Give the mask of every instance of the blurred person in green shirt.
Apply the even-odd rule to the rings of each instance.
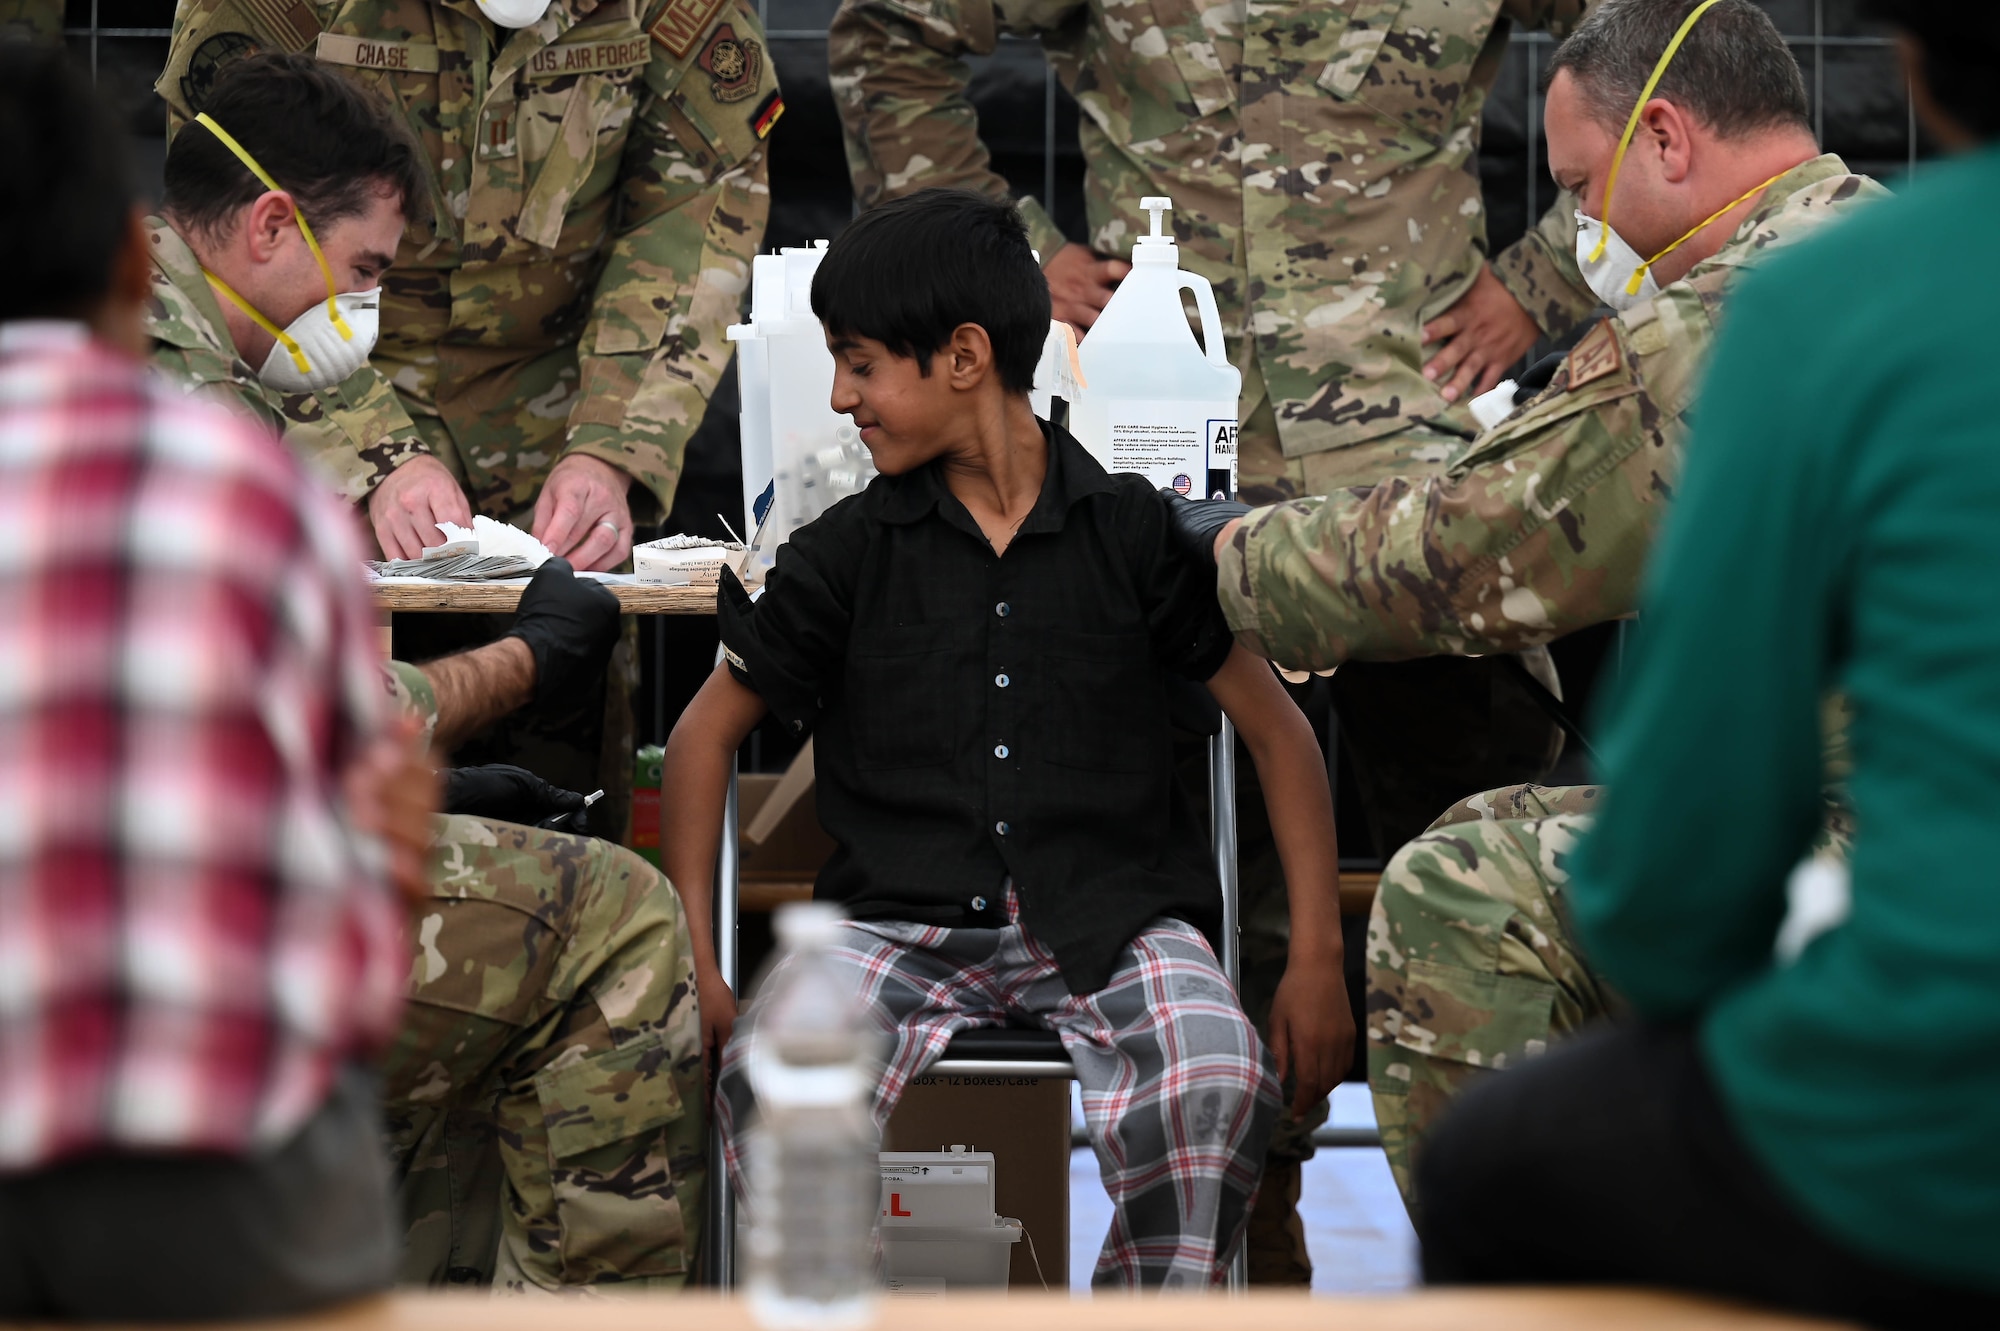
[[[1996,1325],[2000,1309],[2000,902],[1993,866],[2000,763],[2000,423],[1990,389],[2000,272],[1991,259],[2000,199],[2000,10],[1951,3],[1878,8],[1900,27],[1919,114],[1960,159],[1928,169],[1906,193],[1838,223],[1746,279],[1717,347],[1673,513],[1648,580],[1638,652],[1609,718],[1603,809],[1574,855],[1567,909],[1595,968],[1633,1017],[1466,1091],[1416,1166],[1425,1275],[1431,1283],[1636,1283],[1674,1286],[1878,1325]],[[1822,814],[1822,702],[1838,692],[1852,705],[1852,857],[1800,869]]]

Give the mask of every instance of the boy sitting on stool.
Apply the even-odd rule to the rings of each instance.
[[[1111,476],[1065,431],[1035,418],[1027,394],[1050,324],[1049,295],[1015,210],[962,191],[931,190],[874,208],[849,224],[819,266],[811,296],[836,361],[832,409],[852,416],[881,476],[792,535],[754,605],[728,577],[718,604],[725,658],[681,718],[665,751],[662,852],[688,912],[706,1041],[722,1054],[717,1110],[733,1163],[751,1102],[733,1001],[713,958],[710,892],[731,755],[768,710],[796,734],[816,733],[817,813],[838,845],[815,889],[850,912],[841,956],[893,1048],[874,1103],[878,1123],[960,1029],[1025,1022],[1057,1031],[1078,1072],[1088,1129],[1116,1212],[1093,1278],[1098,1285],[1201,1288],[1219,1280],[1243,1229],[1285,1079],[1302,1107],[1326,1096],[1348,1062],[1354,1030],[1342,982],[1335,837],[1328,785],[1311,730],[1264,663],[1233,644],[1206,570],[1177,552],[1161,497],[1139,476]],[[1173,779],[1167,697],[1169,674],[1204,682],[1243,735],[1266,789],[1293,910],[1292,954],[1271,1015],[1275,1051],[1264,1050],[1210,948],[1221,899],[1204,832]]]

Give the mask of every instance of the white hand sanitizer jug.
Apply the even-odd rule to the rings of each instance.
[[[1228,362],[1213,290],[1205,277],[1180,269],[1174,237],[1162,231],[1162,213],[1173,206],[1167,197],[1152,196],[1140,202],[1151,218],[1151,232],[1136,239],[1132,267],[1079,347],[1084,384],[1072,414],[1072,433],[1110,472],[1135,472],[1193,498],[1235,494],[1240,372]],[[1198,344],[1185,317],[1181,292],[1193,291],[1203,327]]]

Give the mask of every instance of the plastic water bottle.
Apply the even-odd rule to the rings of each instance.
[[[747,1283],[753,1317],[771,1329],[859,1327],[871,1320],[876,1293],[872,1231],[880,1198],[879,1142],[870,1107],[884,1042],[866,1018],[849,976],[828,957],[840,934],[841,912],[830,904],[802,902],[779,911],[775,928],[783,951],[761,985],[757,1020],[746,1053],[746,1072],[758,1104],[759,1127],[748,1142],[749,1212]]]
[[[1151,218],[1151,233],[1136,238],[1132,267],[1081,344],[1078,357],[1085,381],[1071,415],[1072,432],[1109,472],[1134,472],[1191,497],[1233,496],[1236,484],[1240,372],[1228,362],[1214,292],[1205,277],[1180,269],[1175,238],[1162,230],[1162,213],[1172,208],[1169,198],[1156,196],[1140,201]],[[1203,329],[1199,345],[1188,325],[1181,292],[1193,292]]]

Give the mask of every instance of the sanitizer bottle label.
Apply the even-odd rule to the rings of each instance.
[[[1195,498],[1213,497],[1219,492],[1235,493],[1237,463],[1235,403],[1121,400],[1111,404],[1107,420],[1111,455],[1108,471],[1141,474],[1152,483]]]

